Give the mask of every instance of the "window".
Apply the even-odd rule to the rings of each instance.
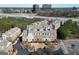
[[[39,31],[39,29],[36,30]]]
[[[44,35],[44,33],[41,34]]]
[[[36,33],[33,34],[36,35]]]
[[[42,29],[45,31],[46,31],[46,29]]]
[[[46,34],[49,35],[49,33]]]
[[[51,30],[49,29],[48,29],[49,31]]]
[[[39,34],[40,36],[40,33]]]
[[[45,34],[46,36],[46,33]]]
[[[47,39],[46,40],[47,42]]]

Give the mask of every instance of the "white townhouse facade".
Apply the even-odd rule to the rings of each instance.
[[[2,34],[2,38],[5,40],[7,40],[11,42],[15,41],[18,36],[20,35],[21,31],[21,29],[17,27],[13,28],[9,30]]]
[[[0,54],[3,55],[1,54],[6,55],[12,55],[13,51],[13,49],[12,42],[10,42],[7,40],[5,40],[1,38],[0,41]]]
[[[57,39],[57,30],[60,26],[60,22],[56,20],[44,20],[44,21],[33,23],[32,24],[27,26],[26,32],[22,32],[24,33],[28,33],[23,35],[22,36],[22,40],[30,42],[35,41],[47,41],[45,40],[51,41],[55,41],[53,40]]]

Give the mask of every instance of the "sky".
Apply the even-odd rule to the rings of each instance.
[[[0,7],[28,7],[26,8],[32,7],[33,4],[0,4]],[[52,8],[66,8],[75,7],[79,7],[79,4],[52,4]],[[41,8],[41,6],[43,5],[39,4]]]

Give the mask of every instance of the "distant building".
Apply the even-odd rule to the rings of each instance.
[[[42,7],[42,9],[51,9],[51,4],[43,4]]]
[[[3,12],[1,8],[0,11],[1,14]]]
[[[7,13],[27,13],[28,8],[2,8],[1,7],[0,12]],[[28,9],[31,10],[31,8]],[[1,12],[1,10],[2,10],[2,11]]]
[[[39,9],[39,5],[35,4],[33,6],[33,10],[31,11],[36,12],[38,12],[40,8]]]
[[[5,40],[7,40],[11,42],[14,42],[20,34],[21,33],[21,29],[17,27],[16,27],[14,28],[13,28],[9,30],[2,34],[2,38]]]

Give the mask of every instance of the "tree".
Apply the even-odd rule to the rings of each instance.
[[[58,32],[58,34],[59,38],[64,39],[65,39],[68,33],[66,29],[64,27],[60,27],[62,28],[59,28],[57,32]]]
[[[78,9],[74,6],[73,9],[74,10]]]

